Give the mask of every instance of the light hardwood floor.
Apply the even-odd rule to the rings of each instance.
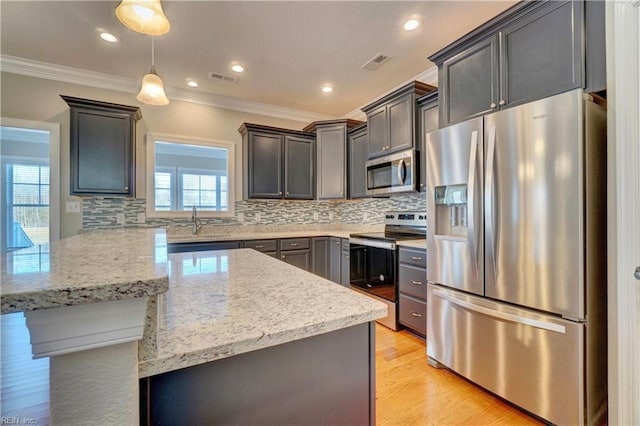
[[[417,425],[529,425],[540,424],[535,420],[447,370],[436,369],[427,365],[424,340],[406,331],[395,332],[376,324],[376,352],[377,426],[396,425],[402,426]],[[22,314],[2,315],[2,354],[0,378],[1,382],[1,416],[35,419],[36,426],[48,425],[48,373],[49,365],[48,358],[31,360],[28,332]]]
[[[540,425],[540,422],[446,369],[436,369],[427,364],[425,341],[407,331],[394,332],[381,325],[376,324],[376,415],[377,426],[401,425]]]

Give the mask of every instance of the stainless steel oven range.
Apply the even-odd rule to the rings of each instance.
[[[388,306],[388,316],[377,321],[393,330],[398,330],[398,317],[397,313],[398,291],[397,271],[398,267],[396,246],[398,241],[410,239],[426,238],[426,213],[417,211],[401,212],[385,212],[385,232],[369,233],[352,233],[349,240],[350,246],[350,283],[353,289],[384,303]]]

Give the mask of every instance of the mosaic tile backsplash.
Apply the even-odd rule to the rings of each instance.
[[[203,225],[227,225],[231,226],[246,225],[282,225],[305,224],[309,225],[344,224],[357,224],[368,225],[383,224],[384,212],[391,210],[426,210],[426,195],[421,193],[383,198],[341,201],[315,201],[243,200],[235,202],[235,215],[231,217],[211,218],[201,217]],[[82,202],[82,229],[133,227],[191,226],[190,218],[146,218],[143,223],[138,222],[139,214],[146,214],[146,199],[139,199],[84,198]],[[117,224],[117,214],[124,214],[124,224]]]

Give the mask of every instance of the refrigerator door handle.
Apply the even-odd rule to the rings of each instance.
[[[489,129],[485,188],[485,207],[486,213],[485,226],[488,246],[491,248],[490,255],[491,257],[490,262],[493,268],[493,280],[495,280],[497,274],[495,246],[496,238],[494,226],[495,213],[494,204],[494,163],[496,139],[496,127],[492,125]]]
[[[477,254],[478,250],[476,238],[476,232],[475,222],[476,218],[480,216],[475,210],[475,201],[476,169],[477,155],[478,135],[478,131],[474,130],[471,134],[471,141],[469,163],[468,188],[468,202],[467,215],[468,233],[471,261],[474,266],[474,271],[476,275],[476,280],[480,280],[479,269]]]
[[[446,300],[465,309],[469,310],[492,317],[541,329],[564,334],[566,333],[566,327],[564,326],[547,322],[533,319],[510,313],[499,311],[482,306],[460,299],[453,295],[445,291],[437,289],[433,291],[434,295]]]

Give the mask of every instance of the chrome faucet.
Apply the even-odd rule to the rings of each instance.
[[[193,205],[192,211],[192,215],[191,219],[193,224],[192,229],[192,235],[196,235],[199,230],[201,229],[202,225],[202,224],[199,218],[198,220],[197,214],[197,210],[195,205]]]

